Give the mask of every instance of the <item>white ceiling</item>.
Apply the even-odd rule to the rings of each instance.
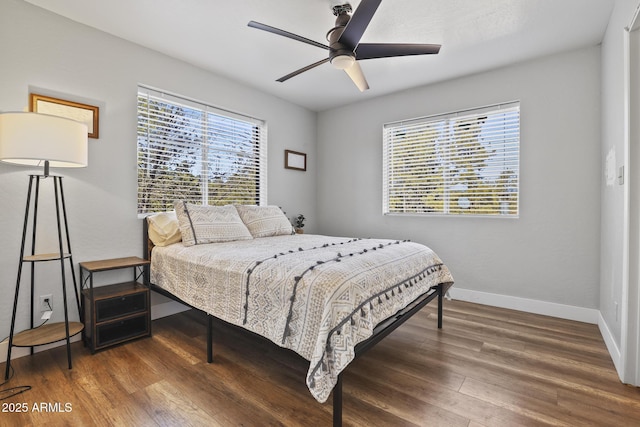
[[[369,43],[442,43],[440,54],[434,55],[366,60],[359,62],[371,87],[362,94],[343,72],[325,64],[282,83],[274,81],[291,72],[324,58],[327,51],[286,38],[248,27],[250,19],[326,44],[325,36],[335,20],[330,7],[345,1],[335,0],[24,0],[33,4],[87,25],[155,50],[311,109],[318,111],[409,88],[470,74],[561,51],[600,44],[615,0],[386,0],[382,2],[361,41]],[[361,0],[350,0],[354,10]]]

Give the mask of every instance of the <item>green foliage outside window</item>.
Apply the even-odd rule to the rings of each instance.
[[[519,107],[502,110],[462,115],[455,117],[428,119],[420,119],[406,123],[394,123],[385,126],[384,213],[391,214],[501,215],[518,216]]]
[[[141,92],[138,97],[138,128],[137,132],[138,180],[138,214],[172,210],[174,200],[186,200],[190,202],[220,205],[239,203],[244,204],[261,204],[265,197],[261,180],[266,164],[261,154],[262,126],[254,121],[246,121],[160,98]]]

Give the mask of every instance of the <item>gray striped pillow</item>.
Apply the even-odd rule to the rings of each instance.
[[[293,227],[279,206],[274,206],[235,205],[240,217],[254,238],[294,234]]]
[[[219,206],[213,206],[192,204],[184,201],[175,201],[174,205],[179,225],[183,243],[187,246],[201,244],[242,240],[248,240],[252,239],[252,235],[240,218],[236,209],[233,205]]]

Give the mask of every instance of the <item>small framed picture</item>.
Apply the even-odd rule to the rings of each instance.
[[[285,169],[291,169],[303,171],[306,171],[306,154],[304,153],[294,151],[290,150],[285,150]]]
[[[99,107],[51,97],[32,93],[29,100],[29,111],[57,116],[67,118],[78,121],[87,125],[89,138],[99,138]]]

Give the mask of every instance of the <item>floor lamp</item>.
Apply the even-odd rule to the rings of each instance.
[[[50,174],[49,167],[86,167],[88,155],[88,130],[85,124],[72,120],[55,116],[34,113],[18,112],[0,113],[0,161],[20,165],[43,167],[43,174],[30,174],[21,245],[6,363],[5,380],[9,378],[12,347],[30,347],[32,355],[35,346],[47,344],[66,339],[68,367],[72,369],[70,345],[70,338],[83,330],[83,324],[79,322],[69,322],[67,302],[67,291],[65,261],[69,261],[78,312],[80,317],[80,302],[71,252],[62,182],[62,177]],[[34,327],[34,314],[35,264],[43,262],[59,262],[61,271],[64,312],[64,322],[48,323],[39,327]],[[38,204],[40,193],[40,183],[49,179],[53,181],[58,241],[58,251],[54,253],[41,254],[35,253],[38,221]],[[31,302],[31,328],[15,334],[15,325],[23,268],[25,264],[30,268],[31,274],[30,296]],[[28,231],[31,218],[31,233],[28,239]],[[30,240],[30,250],[27,250],[28,240]]]

